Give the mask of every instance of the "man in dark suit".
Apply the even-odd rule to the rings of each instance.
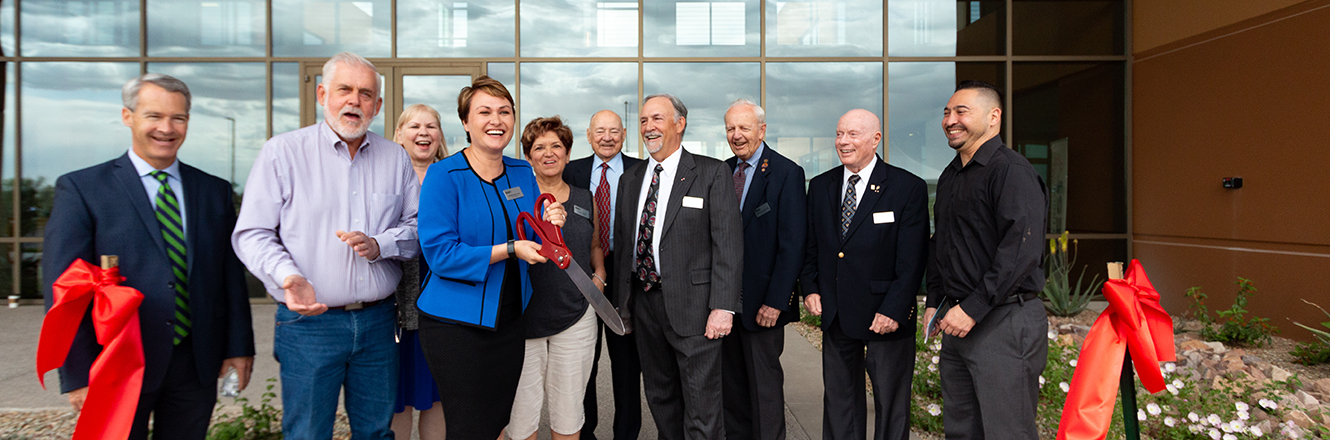
[[[814,315],[822,315],[824,399],[823,438],[840,440],[866,438],[865,366],[872,383],[875,402],[875,440],[906,440],[909,435],[910,392],[913,371],[916,299],[924,272],[928,237],[927,190],[925,182],[917,176],[881,161],[875,154],[881,138],[879,118],[867,110],[852,110],[842,117],[837,126],[835,146],[843,164],[816,177],[810,182],[808,197],[809,233],[807,259],[801,282],[807,309]]]
[[[783,391],[783,371],[780,360],[784,344],[784,325],[798,318],[798,307],[794,299],[795,285],[804,263],[807,220],[803,169],[764,143],[766,127],[764,110],[752,101],[740,100],[731,105],[724,118],[728,144],[736,156],[727,160],[742,215],[744,239],[744,259],[741,304],[733,334],[723,340],[723,386],[726,435],[729,439],[783,440],[786,436]]]
[[[154,414],[154,438],[204,439],[217,395],[217,379],[233,368],[238,372],[242,390],[249,381],[255,349],[243,267],[230,247],[230,232],[236,221],[231,184],[178,161],[175,156],[186,136],[191,98],[185,83],[164,74],[146,74],[127,83],[123,89],[122,122],[132,130],[132,150],[116,159],[62,176],[57,180],[52,212],[45,230],[43,284],[47,308],[53,304],[52,284],[76,258],[95,263],[100,255],[118,255],[123,285],[137,289],[145,296],[139,308],[145,368],[141,394],[130,439],[147,439],[149,413]],[[61,388],[77,411],[86,397],[90,367],[102,348],[96,341],[89,316],[84,319],[60,373]]]
[[[616,254],[616,287],[620,292],[619,312],[636,333],[647,400],[661,439],[721,439],[724,435],[721,404],[721,338],[730,332],[734,312],[738,310],[743,251],[741,218],[728,169],[721,161],[689,153],[680,146],[686,126],[687,109],[678,98],[668,95],[648,95],[640,112],[641,134],[651,158],[629,169],[619,185],[615,248],[629,251]]]
[[[565,169],[562,179],[572,186],[589,190],[593,193],[600,222],[598,239],[605,254],[607,280],[615,280],[613,228],[617,202],[615,197],[620,179],[624,171],[642,161],[621,153],[626,133],[622,120],[614,111],[602,110],[593,115],[587,131],[587,138],[593,149],[593,155],[570,162]],[[614,407],[613,439],[618,440],[636,440],[641,426],[641,398],[640,383],[641,371],[634,334],[618,335],[611,332],[603,332],[610,356]],[[585,423],[581,432],[584,439],[595,440],[594,432],[598,423],[597,415],[596,378],[601,351],[599,335],[603,333],[598,329],[598,336],[591,373],[584,400]],[[618,304],[614,283],[605,286],[605,295],[613,303]]]

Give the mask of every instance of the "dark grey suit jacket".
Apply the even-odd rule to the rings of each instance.
[[[668,321],[676,334],[687,337],[703,334],[711,309],[738,311],[743,259],[743,233],[740,214],[728,166],[716,159],[692,154],[680,147],[680,160],[669,198],[664,219],[657,219],[656,230],[660,237],[660,247],[657,251]],[[631,321],[634,291],[631,286],[635,271],[635,243],[639,221],[639,198],[650,161],[645,160],[628,169],[620,179],[616,205],[615,240],[617,272],[614,281],[619,292],[619,311],[626,323]],[[686,195],[703,199],[702,209],[682,207],[682,200]]]

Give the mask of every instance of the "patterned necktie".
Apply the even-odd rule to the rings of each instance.
[[[607,174],[609,167],[607,163],[602,163],[600,167],[602,172],[595,194],[595,201],[598,212],[597,220],[599,231],[599,239],[602,250],[607,256],[611,249],[610,246],[609,234],[611,210],[610,203],[610,192]]]
[[[155,171],[150,174],[160,183],[155,202],[156,214],[166,246],[167,253],[175,280],[174,287],[176,292],[175,309],[176,322],[174,344],[178,344],[189,334],[192,323],[189,302],[185,239],[178,201],[167,180],[168,174],[162,171]]]
[[[659,189],[660,177],[663,167],[658,163],[654,169],[653,175],[641,216],[636,247],[636,277],[643,283],[644,291],[648,291],[661,281],[655,267],[652,249],[654,227],[656,218],[657,197]]]
[[[857,206],[855,185],[860,181],[861,177],[855,174],[849,177],[841,212],[841,228],[842,240],[845,239]]]
[[[733,180],[735,192],[741,208],[742,206],[743,192],[745,184],[745,171],[750,165],[746,162],[740,161],[733,176]]]

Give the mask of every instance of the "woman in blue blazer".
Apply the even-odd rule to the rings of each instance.
[[[527,265],[546,262],[538,253],[541,246],[532,240],[517,240],[516,220],[520,212],[532,212],[539,191],[529,163],[502,156],[512,136],[516,113],[511,95],[500,82],[481,75],[458,96],[458,112],[470,143],[468,148],[431,166],[422,188],[418,229],[423,255],[430,271],[417,302],[421,345],[440,390],[450,438],[491,440],[497,437],[507,423],[523,364],[525,331],[521,316],[530,299],[531,288],[527,273]],[[561,227],[566,216],[562,205],[555,203],[545,207],[545,218]],[[528,228],[525,235],[536,238]]]

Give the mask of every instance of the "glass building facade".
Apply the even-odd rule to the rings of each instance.
[[[182,161],[232,182],[240,195],[253,160],[267,137],[316,122],[322,112],[313,98],[322,62],[339,51],[353,51],[374,61],[384,78],[384,107],[372,130],[389,136],[401,107],[422,102],[439,109],[450,152],[466,146],[456,109],[456,92],[475,75],[487,74],[507,84],[518,104],[519,128],[533,118],[560,114],[575,131],[574,159],[592,154],[583,134],[591,115],[602,108],[619,112],[628,127],[627,155],[643,157],[636,122],[641,96],[663,92],[677,95],[690,107],[685,145],[692,153],[728,158],[722,117],[730,102],[744,97],[767,109],[767,144],[802,165],[810,178],[839,164],[832,147],[836,122],[848,109],[865,108],[883,117],[882,158],[933,183],[954,156],[941,131],[942,109],[959,79],[979,79],[995,84],[1005,93],[1002,137],[1043,173],[1051,194],[1049,234],[1068,230],[1079,240],[1083,262],[1124,260],[1129,254],[1128,7],[1124,1],[999,0],[993,1],[895,0],[730,1],[452,0],[73,0],[61,1],[19,0],[0,3],[0,59],[5,79],[0,157],[0,217],[9,220],[0,235],[0,292],[40,297],[42,239],[57,176],[115,158],[129,149],[130,132],[119,120],[121,84],[144,72],[168,73],[187,82],[194,96],[189,134],[179,156]],[[516,140],[510,154],[520,155]]]

